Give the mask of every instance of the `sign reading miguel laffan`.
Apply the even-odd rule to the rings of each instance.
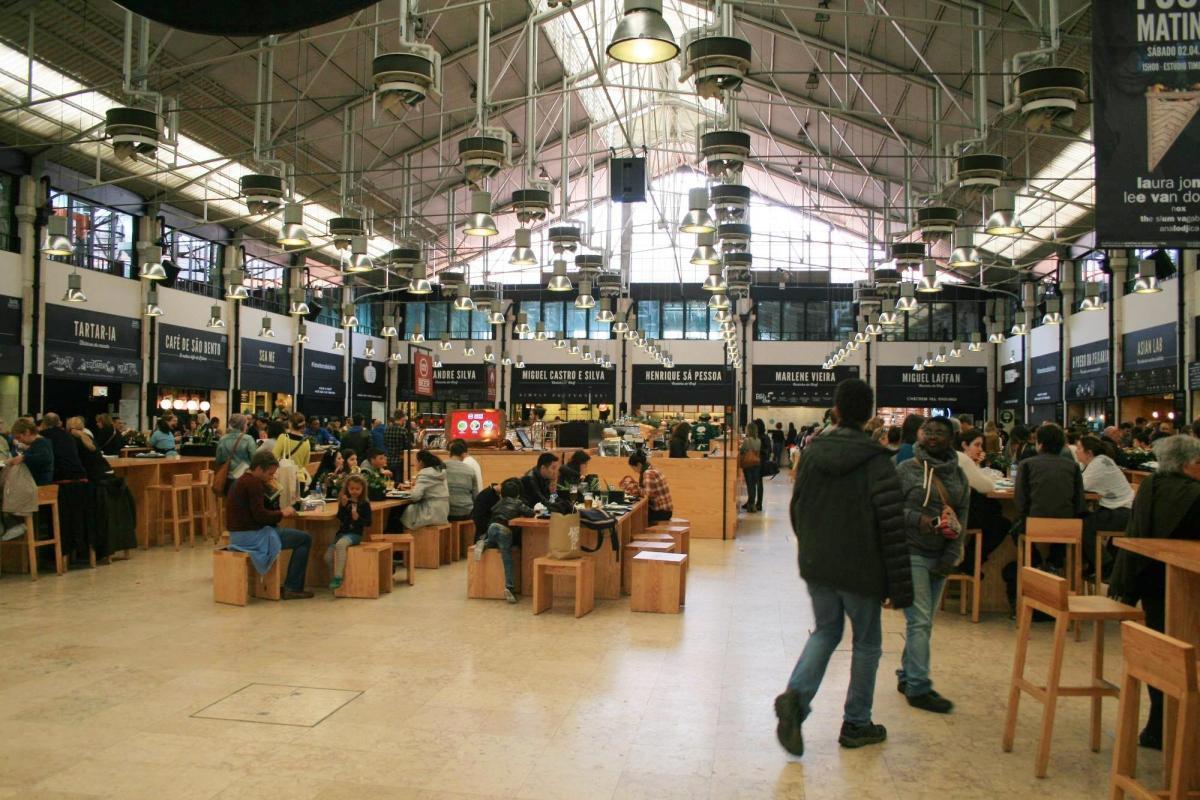
[[[343,398],[345,394],[345,360],[343,355],[306,349],[303,352],[303,369],[300,393],[305,396],[327,398]]]
[[[516,403],[558,402],[577,403],[614,403],[616,391],[616,370],[593,366],[576,365],[543,364],[511,369],[511,402]]]
[[[969,412],[980,413],[986,408],[988,391],[986,367],[937,367],[915,372],[910,367],[896,366],[878,366],[876,373],[877,406],[886,407],[913,408],[940,408],[949,407],[953,413]]]
[[[227,336],[158,322],[158,383],[184,387],[219,389],[228,389],[227,348]]]
[[[841,366],[826,370],[816,365],[804,366],[754,366],[753,371],[753,386],[754,406],[804,406],[827,407],[832,405],[834,392],[838,383],[849,378],[858,378],[859,370],[858,366]]]
[[[1070,348],[1070,379],[1067,383],[1066,394],[1068,401],[1079,402],[1110,397],[1111,392],[1109,343],[1106,339]]]
[[[292,367],[292,346],[250,339],[242,338],[240,342],[240,368],[239,389],[244,390],[291,394],[295,391]]]
[[[141,382],[142,364],[140,353],[141,335],[141,319],[122,317],[75,307],[47,304],[45,308],[45,371],[47,376],[83,380],[134,383]]]
[[[717,405],[728,406],[734,404],[734,371],[726,365],[682,365],[669,369],[656,365],[635,365],[633,369],[632,402],[634,406],[657,404],[692,405]]]
[[[1107,0],[1092,4],[1093,46],[1092,95],[1095,99],[1094,121],[1097,237],[1101,246],[1172,245],[1194,246],[1200,239],[1200,139],[1200,12],[1196,0]]]

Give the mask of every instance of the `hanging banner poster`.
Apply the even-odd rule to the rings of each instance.
[[[1096,227],[1100,247],[1169,246],[1195,247],[1200,239],[1200,119],[1200,10],[1194,0],[1109,0],[1092,4],[1093,47],[1092,96],[1095,101],[1094,116]]]

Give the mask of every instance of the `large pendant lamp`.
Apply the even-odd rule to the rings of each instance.
[[[662,16],[663,0],[624,0],[624,15],[615,30],[606,51],[609,56],[620,62],[635,64],[656,64],[672,60],[680,51],[671,29]]]

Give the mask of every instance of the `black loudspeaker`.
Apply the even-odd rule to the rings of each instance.
[[[309,313],[305,315],[306,322],[315,322],[319,315],[323,312],[324,308],[321,302],[314,297],[309,298],[307,301],[309,308]]]
[[[174,286],[181,270],[171,259],[163,259],[162,264],[166,278],[160,282],[162,286],[170,288]]]
[[[747,404],[743,403],[738,406],[739,418],[744,422],[749,421],[750,417],[749,416],[748,408]]]
[[[644,202],[646,198],[646,170],[644,158],[611,158],[609,164],[611,202],[623,203]]]

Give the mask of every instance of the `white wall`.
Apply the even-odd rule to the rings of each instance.
[[[1107,310],[1092,312],[1074,312],[1065,320],[1068,327],[1070,346],[1075,347],[1107,339],[1109,331],[1109,315]]]
[[[1031,357],[1035,357],[1059,352],[1059,339],[1060,335],[1059,326],[1053,325],[1045,325],[1033,329],[1028,335],[1031,349]]]
[[[18,297],[23,297],[22,280],[22,260],[20,254],[6,251],[0,251],[0,294]]]
[[[1008,337],[998,348],[997,356],[999,364],[1009,364],[1017,362],[1023,358],[1025,337]]]
[[[1178,279],[1161,282],[1162,292],[1150,294],[1129,294],[1119,299],[1122,304],[1122,317],[1121,334],[1136,331],[1174,321],[1178,322]]]
[[[136,317],[141,314],[142,293],[139,282],[91,270],[79,269],[83,291],[88,299],[85,307],[95,311],[122,316]],[[42,288],[40,303],[63,304],[62,298],[67,288],[67,277],[74,269],[71,265],[42,258],[41,266]]]
[[[295,347],[296,325],[294,318],[288,315],[282,315],[239,304],[240,322],[240,329],[239,334],[242,338],[274,342]],[[260,332],[263,316],[270,318],[274,337],[261,336]],[[232,328],[231,321],[227,319],[227,327]],[[309,325],[310,334],[312,329],[317,326]]]
[[[210,317],[210,309],[214,304],[222,306],[222,314],[227,326],[226,332],[230,323],[228,310],[224,308],[226,304],[224,300],[218,301],[208,297],[164,287],[158,290],[159,304],[165,313],[158,319],[163,323],[196,329],[205,328]]]

